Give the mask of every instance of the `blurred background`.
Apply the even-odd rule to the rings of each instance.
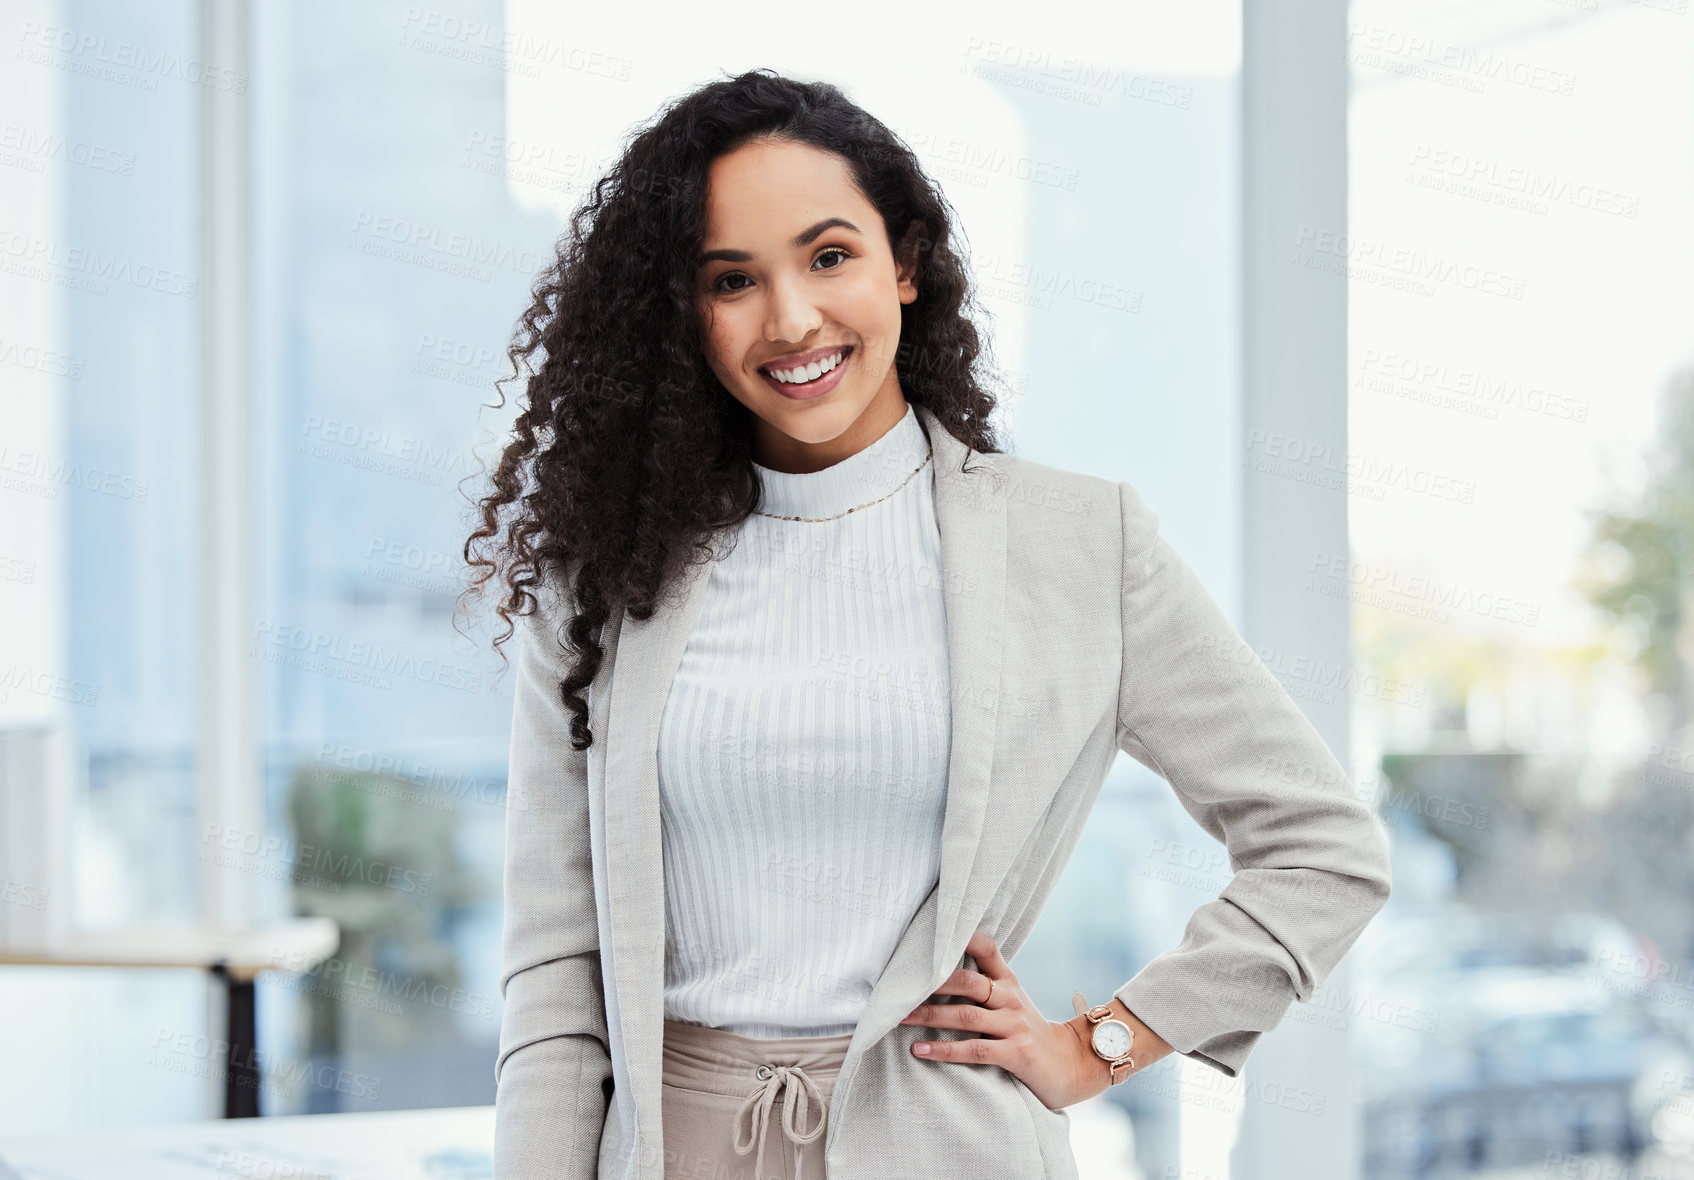
[[[1694,1176],[1694,25],[1685,0],[1353,0],[952,6],[875,4],[801,20],[775,5],[712,11],[464,2],[0,1],[0,1025],[0,1138],[138,1133],[232,1113],[280,1116],[485,1107],[494,1100],[503,827],[512,688],[485,617],[453,620],[471,501],[512,413],[493,404],[512,328],[567,219],[633,128],[691,87],[756,65],[839,84],[910,143],[956,207],[1009,390],[999,425],[1015,453],[1136,485],[1172,541],[1347,765],[1394,849],[1395,895],[1331,979],[1263,1040],[1239,1080],[1174,1056],[1070,1112],[1078,1157],[1088,1177]],[[1037,931],[1012,966],[1050,1018],[1068,1019],[1073,987],[1095,1002],[1180,938],[1187,916],[1228,882],[1228,861],[1159,778],[1122,756]],[[486,1175],[486,1154],[467,1147],[435,1174]]]

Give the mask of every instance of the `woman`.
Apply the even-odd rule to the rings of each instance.
[[[511,359],[544,351],[470,543],[505,534],[477,584],[506,569],[501,617],[522,627],[512,740],[496,1143],[497,1177],[793,1177],[1076,1176],[1064,1108],[1178,1051],[1235,1076],[1259,1035],[1319,985],[1389,895],[1386,842],[1329,750],[1171,549],[1133,487],[1032,464],[1000,452],[947,205],[906,146],[834,88],[754,71],[689,94],[638,135],[574,220],[554,266],[538,281]],[[1228,846],[1236,876],[1169,950],[1102,1003],[1059,1023],[1041,1016],[1006,963],[1033,927],[1119,749],[1166,777],[1191,815]]]

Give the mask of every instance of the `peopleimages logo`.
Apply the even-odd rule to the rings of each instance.
[[[376,1099],[380,1096],[383,1080],[325,1063],[314,1065],[307,1061],[282,1057],[255,1047],[240,1047],[232,1056],[229,1041],[160,1027],[156,1033],[148,1063],[165,1070],[224,1081],[233,1080],[239,1085],[249,1084],[243,1077],[229,1078],[225,1064],[240,1070],[250,1069],[271,1080],[274,1086],[287,1094],[301,1083],[309,1081],[319,1090],[332,1090],[356,1098]]]
[[[433,875],[377,860],[304,843],[297,844],[280,836],[207,823],[199,859],[230,869],[289,879],[298,884],[322,882],[333,893],[347,883],[361,883],[428,897],[434,885]]]
[[[1446,624],[1454,611],[1534,628],[1538,623],[1541,603],[1522,600],[1465,582],[1446,580],[1436,574],[1408,573],[1381,563],[1357,558],[1348,553],[1313,550],[1308,565],[1307,589],[1320,593],[1343,589],[1351,600]],[[1400,609],[1405,606],[1416,606],[1422,610]]]
[[[29,21],[24,21],[18,39],[21,44],[14,56],[19,60],[63,68],[86,76],[141,84],[142,89],[156,91],[160,77],[242,96],[247,91],[248,73],[193,57],[75,28]]]
[[[356,1006],[374,1008],[396,1015],[402,1011],[397,1001],[420,1004],[490,1020],[498,1015],[495,997],[419,977],[404,975],[369,964],[362,965],[336,957],[313,963],[295,948],[272,948],[271,964],[284,970],[288,977],[272,986],[320,996]]]
[[[262,618],[256,622],[249,649],[250,657],[307,671],[318,671],[385,689],[393,687],[388,677],[404,678],[461,691],[478,692],[482,687],[482,674],[471,669],[430,657],[419,657],[365,639],[348,641],[339,635]]]

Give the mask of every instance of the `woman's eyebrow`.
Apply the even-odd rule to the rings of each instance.
[[[855,224],[842,217],[830,217],[819,222],[792,238],[792,246],[797,249],[806,246],[827,230],[834,227],[843,227],[855,233],[862,233]],[[699,257],[697,265],[702,266],[711,261],[744,262],[752,261],[754,257],[750,252],[736,249],[722,248],[703,252]]]

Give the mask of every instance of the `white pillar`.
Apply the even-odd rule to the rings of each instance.
[[[246,0],[200,0],[199,57],[206,65],[232,71],[232,86],[200,86],[198,289],[200,352],[198,456],[200,519],[198,560],[201,627],[199,641],[199,843],[211,823],[226,831],[258,831],[263,824],[262,779],[256,736],[255,673],[248,647],[254,623],[252,562],[254,461],[249,380],[249,239],[248,12]],[[250,874],[222,870],[208,858],[202,867],[202,913],[205,921],[240,926],[254,917],[254,880]]]
[[[1347,0],[1319,0],[1298,4],[1244,0],[1242,84],[1243,220],[1243,459],[1255,457],[1254,432],[1273,433],[1330,449],[1339,466],[1347,450],[1347,288],[1344,274],[1302,267],[1292,261],[1302,230],[1345,232],[1347,224]],[[1296,1004],[1273,1033],[1262,1038],[1247,1064],[1243,1119],[1231,1173],[1242,1180],[1322,1180],[1357,1176],[1360,1144],[1346,1031],[1322,1027]],[[1347,552],[1347,497],[1343,491],[1256,472],[1249,465],[1243,477],[1243,635],[1253,646],[1344,668],[1350,659],[1350,624],[1347,600],[1311,594],[1302,588],[1313,552]],[[1348,766],[1348,694],[1339,691],[1333,703],[1298,701],[1343,766]],[[1352,994],[1345,960],[1325,984],[1341,996]],[[1286,1107],[1277,1100],[1291,1088],[1295,1092]],[[1322,1115],[1309,1113],[1322,1096]]]
[[[72,918],[68,818],[81,764],[73,724],[88,712],[90,686],[73,682],[71,694],[38,691],[29,686],[70,679],[68,544],[69,496],[0,490],[0,667],[10,679],[0,694],[0,944],[36,944],[64,935]],[[0,336],[5,338],[11,361],[0,376],[0,463],[28,471],[39,458],[48,469],[66,461],[69,447],[68,408],[76,397],[74,380],[61,374],[73,363],[65,288],[40,281],[26,272],[0,276]],[[68,170],[54,163],[39,171],[0,167],[0,200],[8,251],[50,253],[65,242]],[[0,71],[0,107],[8,124],[21,125],[43,139],[71,138],[67,125],[69,84],[58,69],[10,65]],[[26,0],[7,7],[11,27],[64,27],[64,6],[51,0]],[[50,482],[27,474],[19,482],[26,486]]]

